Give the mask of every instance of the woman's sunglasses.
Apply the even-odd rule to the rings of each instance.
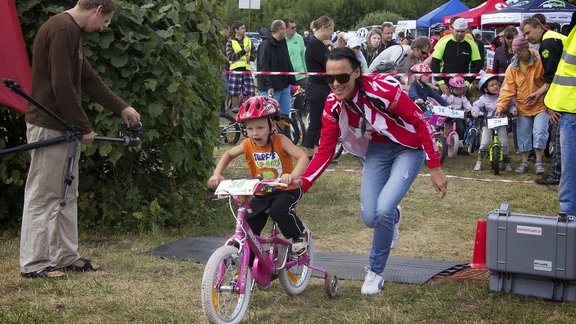
[[[341,74],[335,74],[337,75],[329,74],[325,74],[324,77],[325,81],[329,84],[333,84],[336,80],[337,81],[341,84],[344,84],[349,82],[352,73],[346,74],[348,73],[343,73]]]

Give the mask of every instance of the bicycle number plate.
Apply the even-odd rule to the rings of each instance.
[[[488,121],[487,125],[489,129],[498,128],[496,127],[504,126],[508,125],[508,118],[504,117],[505,118],[491,118],[487,119]]]
[[[232,195],[237,196],[248,195],[252,195],[255,191],[256,188],[260,181],[259,179],[240,179],[238,180],[225,180],[221,181],[216,190],[214,195]]]
[[[458,118],[463,119],[464,117],[464,111],[462,110],[457,110],[448,108],[450,107],[438,106],[433,106],[432,110],[434,114],[451,118]]]

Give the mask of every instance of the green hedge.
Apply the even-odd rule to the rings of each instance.
[[[146,129],[142,146],[135,148],[126,148],[115,143],[103,142],[83,146],[80,169],[79,221],[82,227],[99,228],[147,228],[202,223],[208,215],[204,212],[205,181],[213,164],[212,151],[216,136],[219,103],[222,98],[221,71],[224,63],[219,54],[221,43],[218,31],[221,25],[219,18],[223,16],[223,6],[219,0],[170,1],[119,1],[117,13],[110,26],[101,33],[84,34],[85,52],[93,67],[113,90],[140,112]],[[0,161],[0,227],[14,227],[20,221],[28,154],[20,153],[2,157]],[[26,43],[30,50],[37,28],[52,15],[74,6],[75,1],[52,1],[29,0],[16,2]],[[0,147],[11,147],[25,142],[25,127],[22,114],[0,106]],[[85,98],[84,106],[97,133],[106,136],[117,136],[118,117]]]

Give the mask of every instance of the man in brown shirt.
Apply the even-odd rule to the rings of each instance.
[[[32,63],[32,96],[49,109],[78,130],[82,135],[81,144],[89,144],[94,140],[96,135],[81,105],[81,92],[85,92],[93,100],[121,116],[125,124],[130,126],[140,121],[139,113],[114,94],[93,70],[83,54],[81,35],[82,29],[86,32],[99,31],[112,19],[116,5],[115,0],[79,0],[75,7],[52,17],[40,27],[34,41]],[[67,162],[68,143],[62,143],[31,150],[31,162],[26,184],[20,246],[20,267],[22,276],[29,278],[59,278],[65,275],[60,269],[64,268],[74,271],[95,271],[101,269],[98,265],[80,257],[78,250],[77,210],[78,182],[78,162],[74,167],[74,180],[70,186],[65,207],[59,204]],[[25,118],[27,125],[27,141],[31,143],[62,135],[64,130],[60,124],[33,105],[30,105]],[[79,161],[79,147],[75,160]]]

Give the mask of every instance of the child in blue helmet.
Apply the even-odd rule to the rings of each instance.
[[[496,104],[498,100],[499,92],[500,88],[498,82],[498,77],[494,75],[486,75],[481,77],[478,85],[480,90],[483,94],[477,101],[475,101],[472,107],[471,113],[474,118],[481,116],[485,118],[489,118],[494,116],[496,111]],[[489,129],[487,123],[483,123],[481,135],[481,140],[479,150],[478,159],[474,167],[474,171],[480,171],[482,167],[482,162],[485,156],[492,137],[492,131],[497,131],[498,137],[502,145],[504,157],[504,163],[502,167],[503,171],[511,171],[507,131],[507,127],[499,127],[495,129]],[[509,110],[514,116],[516,113],[516,108],[512,101],[509,105]]]

